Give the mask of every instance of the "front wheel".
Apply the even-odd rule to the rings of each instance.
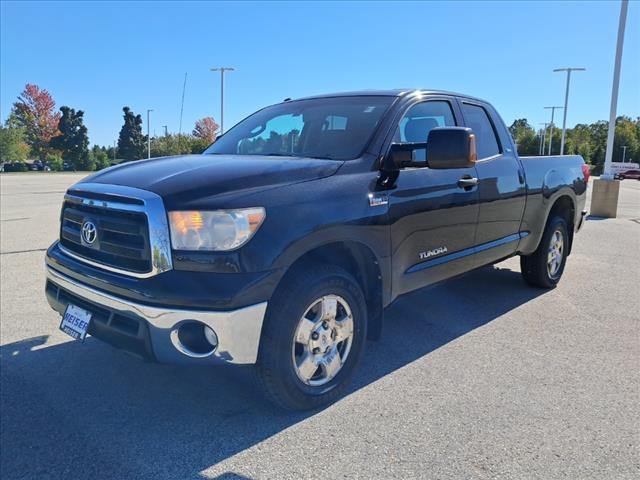
[[[336,266],[310,264],[305,268],[288,276],[279,287],[268,308],[263,329],[257,368],[260,380],[267,397],[276,404],[286,409],[299,410],[316,408],[331,402],[341,395],[352,377],[363,353],[366,336],[366,302],[360,286],[348,272]]]
[[[520,261],[522,274],[526,282],[531,285],[544,288],[554,288],[560,280],[564,270],[568,253],[569,241],[568,230],[566,220],[561,217],[557,216],[550,219],[546,227],[541,241],[537,249],[533,254],[526,256],[521,256]]]

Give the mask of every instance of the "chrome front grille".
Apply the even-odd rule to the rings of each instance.
[[[65,248],[81,256],[109,266],[139,273],[149,272],[151,268],[149,241],[149,232],[146,215],[142,213],[111,210],[65,200],[62,213],[60,241]],[[87,243],[82,237],[82,228],[85,222],[92,222],[97,230],[96,240],[91,244]]]
[[[61,215],[60,244],[65,253],[79,260],[104,269],[138,277],[147,277],[169,270],[172,266],[167,219],[162,199],[154,193],[129,187],[101,184],[80,184],[67,191]]]

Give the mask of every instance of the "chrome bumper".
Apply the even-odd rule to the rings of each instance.
[[[266,302],[231,311],[208,311],[160,308],[139,304],[105,293],[83,284],[47,266],[46,270],[47,280],[59,288],[111,312],[145,321],[148,326],[151,344],[155,358],[161,363],[180,364],[254,364],[257,358],[262,325],[267,306]],[[176,328],[186,320],[202,322],[214,330],[218,338],[218,346],[211,354],[204,356],[191,356],[176,344]]]

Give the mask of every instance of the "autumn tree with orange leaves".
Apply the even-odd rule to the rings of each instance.
[[[194,130],[192,132],[194,136],[203,140],[208,144],[214,143],[218,130],[219,130],[219,126],[212,117],[205,117],[197,121],[196,121]]]
[[[8,126],[24,129],[26,142],[31,148],[33,153],[43,161],[48,151],[51,138],[59,134],[58,127],[61,114],[55,110],[55,102],[48,91],[32,84],[27,84],[24,90],[13,105],[12,110],[7,122]]]

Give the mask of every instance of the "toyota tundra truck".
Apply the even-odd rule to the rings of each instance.
[[[62,204],[59,237],[46,252],[46,296],[51,307],[62,316],[60,328],[76,339],[92,336],[146,360],[187,365],[253,364],[268,398],[287,409],[313,409],[339,398],[356,371],[367,341],[381,337],[385,307],[404,294],[518,255],[525,283],[538,288],[555,288],[562,275],[577,232],[582,227],[589,170],[580,156],[519,157],[507,127],[488,102],[461,94],[427,90],[395,90],[342,93],[290,100],[259,110],[219,137],[203,154],[133,161],[97,172],[69,188]]]

